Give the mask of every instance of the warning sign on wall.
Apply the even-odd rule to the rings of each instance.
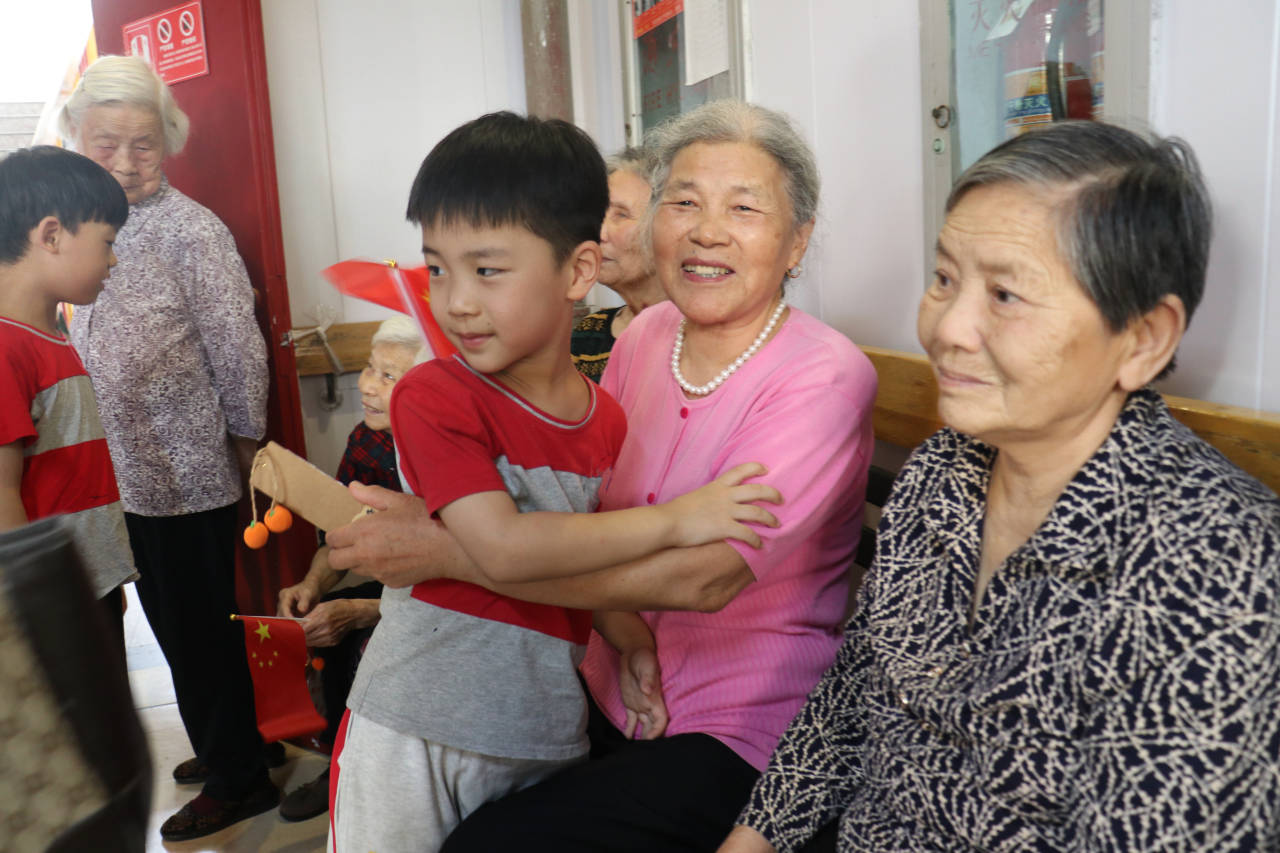
[[[196,0],[126,24],[122,28],[126,54],[142,57],[154,68],[162,79],[171,84],[208,74],[209,70],[202,11],[200,0]]]

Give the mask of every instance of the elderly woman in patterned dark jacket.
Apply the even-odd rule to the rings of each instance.
[[[204,836],[276,805],[279,795],[267,774],[262,741],[257,731],[242,632],[226,615],[234,610],[234,545],[237,540],[237,505],[254,448],[265,432],[267,383],[265,344],[254,317],[254,296],[244,265],[227,228],[213,213],[168,184],[162,164],[185,146],[189,121],[162,80],[138,57],[103,56],[87,69],[59,117],[64,137],[117,178],[129,199],[129,219],[114,243],[119,263],[97,303],[76,310],[70,334],[91,378],[116,474],[135,562],[141,576],[136,585],[142,605],[172,672],[178,706],[195,754],[172,771],[178,784],[204,783],[203,792],[161,825],[161,836],[170,841]]]
[[[1177,140],[1150,141],[1103,123],[1064,123],[1005,142],[966,171],[950,193],[933,282],[921,301],[917,330],[937,376],[942,429],[919,448],[904,467],[882,517],[877,555],[839,656],[785,734],[723,851],[864,850],[1277,850],[1280,831],[1280,500],[1177,422],[1149,383],[1169,373],[1179,340],[1203,292],[1210,235],[1210,204],[1191,150]]]

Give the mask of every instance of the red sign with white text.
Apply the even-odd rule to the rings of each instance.
[[[683,0],[651,0],[645,1],[634,4],[633,38],[637,39],[679,14],[683,13]]]
[[[201,0],[196,0],[126,24],[122,28],[125,53],[145,59],[166,83],[172,84],[208,74],[209,70]]]

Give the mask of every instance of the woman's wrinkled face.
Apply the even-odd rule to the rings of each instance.
[[[1009,442],[1072,436],[1109,414],[1103,407],[1118,391],[1118,375],[1126,350],[1127,334],[1113,333],[1059,251],[1053,206],[1063,193],[999,183],[971,190],[950,212],[938,239],[935,278],[920,302],[917,331],[939,382],[939,415],[947,425],[997,447]]]
[[[610,203],[601,230],[602,263],[598,279],[601,283],[616,290],[626,290],[629,285],[642,282],[650,276],[649,262],[640,237],[639,225],[650,198],[650,187],[645,179],[631,171],[619,170],[609,176]]]
[[[813,223],[795,227],[783,172],[771,155],[749,143],[695,143],[680,151],[672,162],[669,178],[655,214],[652,233],[655,266],[666,293],[693,324],[728,328],[751,325],[761,319],[775,302],[787,270],[802,259]]]
[[[364,415],[364,422],[371,430],[390,430],[389,406],[393,388],[402,376],[412,367],[416,352],[415,348],[402,344],[381,342],[372,347],[369,360],[359,377],[358,383]]]
[[[159,189],[162,177],[161,165],[165,155],[163,130],[160,117],[150,109],[130,104],[119,103],[95,106],[87,109],[77,131],[77,149],[110,172],[124,189],[129,203],[134,204],[151,196]]]

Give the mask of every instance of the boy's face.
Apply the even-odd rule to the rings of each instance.
[[[525,368],[567,361],[567,333],[571,324],[575,282],[572,258],[564,264],[556,263],[550,243],[520,226],[480,227],[456,223],[444,227],[435,223],[422,226],[424,258],[431,274],[431,309],[437,322],[471,367],[482,373],[520,379]]]
[[[55,296],[61,301],[79,305],[91,304],[103,289],[104,283],[117,261],[113,251],[116,229],[107,223],[85,222],[74,233],[63,227],[57,237],[59,264],[52,281]]]

